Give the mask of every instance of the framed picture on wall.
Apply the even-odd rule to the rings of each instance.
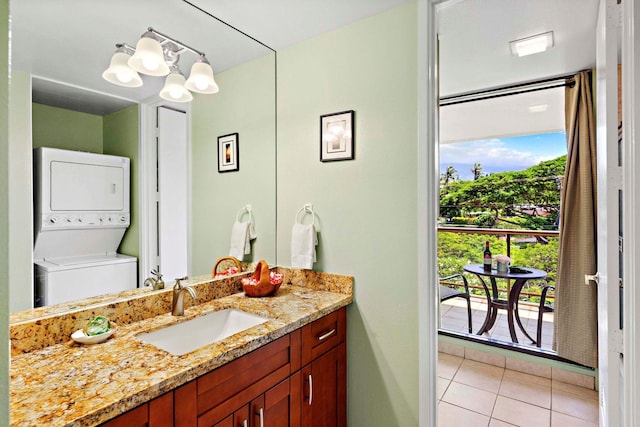
[[[239,151],[238,142],[239,144],[238,132],[218,137],[218,170],[221,174],[223,172],[238,171],[239,169]]]
[[[354,159],[354,141],[355,137],[354,132],[354,110],[349,110],[336,113],[328,114],[320,116],[320,161],[324,162],[333,161]]]

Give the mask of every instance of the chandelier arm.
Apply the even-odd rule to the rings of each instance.
[[[193,53],[203,57],[205,56],[205,53],[204,53],[193,48],[183,43],[164,34],[160,32],[159,32],[151,27],[150,26],[147,30],[157,36],[159,36],[166,40],[163,41],[169,41],[177,45],[182,48],[190,51]]]
[[[127,44],[128,43],[116,43],[115,47],[119,49],[122,48],[126,53],[131,54],[135,53],[135,47],[132,46]]]

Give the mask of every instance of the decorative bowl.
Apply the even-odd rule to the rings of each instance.
[[[80,329],[74,332],[70,337],[76,342],[87,345],[102,343],[112,336],[115,332],[115,328],[112,328],[107,331],[103,333],[96,335],[87,335],[84,329]]]
[[[245,294],[250,297],[262,297],[274,294],[280,287],[283,281],[284,277],[283,273],[270,272],[267,263],[261,260],[256,267],[253,276],[241,279],[241,281]]]

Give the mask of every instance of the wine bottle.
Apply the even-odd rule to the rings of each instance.
[[[486,241],[485,248],[483,256],[484,267],[484,271],[490,272],[491,271],[492,261],[492,256],[489,245],[491,243],[488,241]]]

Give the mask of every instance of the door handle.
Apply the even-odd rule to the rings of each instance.
[[[589,282],[594,282],[596,285],[600,283],[599,282],[600,277],[598,272],[597,272],[593,275],[585,275],[585,285],[589,285],[591,283]]]

